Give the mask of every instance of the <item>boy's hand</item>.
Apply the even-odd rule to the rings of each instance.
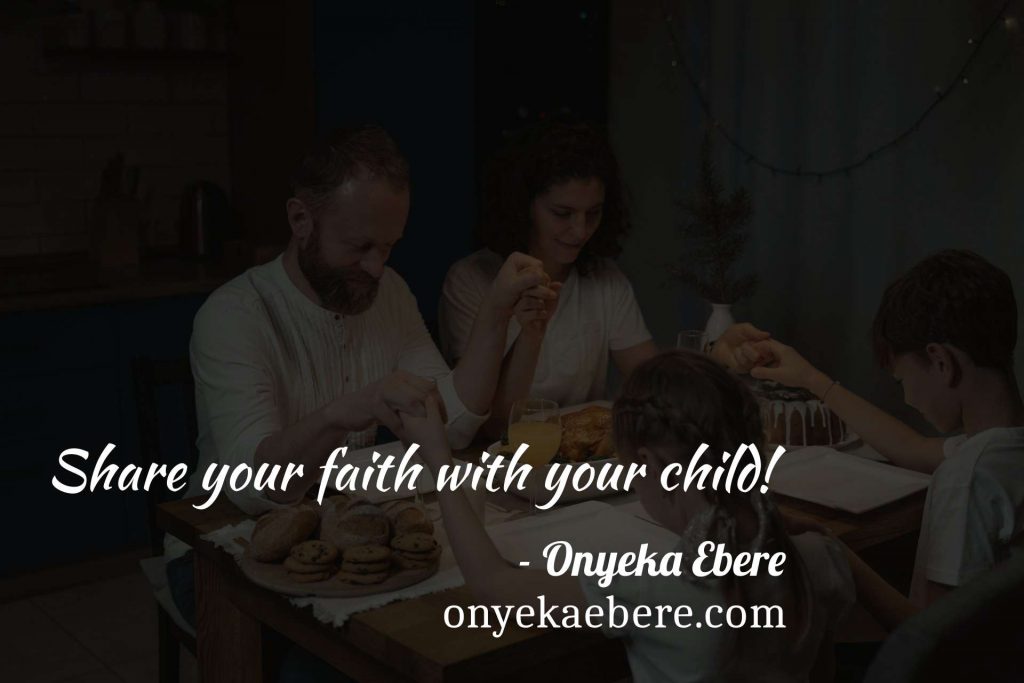
[[[770,358],[757,343],[770,339],[770,333],[759,329],[749,323],[738,323],[730,326],[715,342],[710,353],[710,357],[721,365],[735,372],[742,373],[749,371],[754,366],[766,363]]]
[[[419,453],[424,460],[432,469],[436,470],[441,466],[451,462],[451,452],[440,408],[434,396],[428,396],[424,402],[425,416],[418,416],[407,413],[400,413],[403,441],[407,444],[415,443],[420,445]]]
[[[775,340],[768,340],[758,343],[759,351],[770,359],[768,363],[754,367],[750,371],[751,376],[760,379],[772,380],[788,386],[807,389],[819,396],[832,383],[830,379],[818,370],[798,353],[795,349]]]

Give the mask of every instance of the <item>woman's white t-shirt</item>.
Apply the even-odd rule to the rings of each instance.
[[[599,577],[580,577],[581,585],[590,605],[606,606],[608,595],[614,595],[616,602],[631,610],[635,605],[689,605],[694,623],[687,628],[638,628],[632,624],[619,629],[603,628],[605,635],[624,639],[634,683],[692,683],[723,680],[724,669],[729,668],[730,680],[751,680],[792,683],[807,681],[826,638],[831,638],[838,624],[856,600],[851,572],[839,542],[817,533],[809,532],[792,538],[810,584],[813,603],[809,612],[810,624],[785,623],[785,628],[733,629],[726,626],[712,629],[711,624],[725,623],[726,616],[717,608],[728,609],[729,603],[718,590],[677,577],[616,577],[606,589],[598,585]],[[744,652],[738,652],[738,635],[745,639]],[[800,634],[806,634],[796,651],[791,652]],[[747,624],[753,623],[753,613],[746,609]],[[787,558],[787,568],[796,558]]]
[[[602,258],[592,272],[582,277],[574,268],[563,285],[556,310],[545,331],[530,396],[551,399],[565,406],[607,398],[606,390],[609,352],[630,348],[651,338],[636,300],[630,282],[612,260]],[[476,315],[504,260],[492,250],[484,249],[463,258],[451,267],[445,281],[439,309],[440,334],[442,351],[451,363],[465,352]],[[514,318],[509,325],[506,352],[511,348],[520,332],[520,325]]]

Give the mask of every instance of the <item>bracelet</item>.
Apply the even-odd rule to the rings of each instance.
[[[834,386],[835,387],[841,383],[837,380],[833,380],[832,382],[826,390],[822,395],[820,399],[823,404],[826,400],[827,396]]]

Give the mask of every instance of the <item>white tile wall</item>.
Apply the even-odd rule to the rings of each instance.
[[[99,190],[101,172],[107,160],[120,151],[129,163],[140,165],[140,191],[153,198],[150,241],[155,244],[173,243],[181,194],[186,185],[199,179],[214,181],[228,191],[227,91],[223,64],[119,64],[106,58],[101,62],[61,57],[58,64],[39,47],[39,41],[26,38],[0,36],[0,257],[87,250],[90,207]]]

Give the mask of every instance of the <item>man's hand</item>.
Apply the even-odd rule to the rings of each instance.
[[[721,365],[738,373],[745,373],[755,366],[760,365],[770,360],[770,356],[766,356],[764,347],[757,343],[770,339],[770,333],[761,330],[749,323],[732,324],[715,342],[710,353],[711,358]]]
[[[505,261],[492,284],[488,299],[491,309],[507,319],[513,315],[516,306],[523,294],[530,290],[530,296],[544,301],[557,300],[557,291],[549,287],[550,279],[544,272],[541,261],[525,254],[513,252]]]
[[[413,443],[419,444],[420,448],[419,452],[421,456],[431,469],[437,471],[441,466],[451,462],[451,451],[438,403],[434,396],[428,396],[424,403],[424,414],[419,416],[403,412],[399,413],[403,441],[407,446]]]
[[[426,416],[425,401],[432,396],[437,403],[442,404],[434,380],[423,378],[400,370],[392,373],[360,390],[342,396],[331,405],[331,421],[345,431],[359,431],[368,428],[375,423],[382,424],[401,438],[402,423],[399,416],[400,412],[420,417]]]
[[[749,373],[755,378],[772,380],[788,386],[808,389],[819,396],[832,384],[831,380],[800,355],[795,349],[775,340],[767,340],[758,344],[761,353],[769,357],[765,364],[752,368]]]

